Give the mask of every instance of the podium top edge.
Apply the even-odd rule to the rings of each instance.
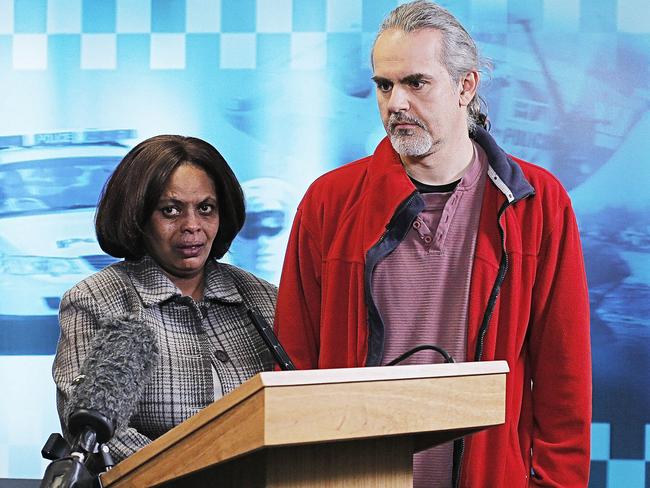
[[[437,364],[393,366],[347,368],[262,372],[257,375],[261,381],[261,386],[265,387],[282,386],[296,386],[314,384],[382,381],[447,377],[488,375],[495,374],[504,374],[509,372],[507,361],[485,361],[483,362],[447,363]]]

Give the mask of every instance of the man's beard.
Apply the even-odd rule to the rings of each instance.
[[[392,146],[398,154],[407,156],[416,157],[424,156],[432,151],[434,144],[434,140],[425,125],[417,118],[400,113],[392,113],[385,125],[386,131],[389,136]],[[413,129],[397,129],[395,126],[401,123],[407,123],[417,125],[421,130]]]

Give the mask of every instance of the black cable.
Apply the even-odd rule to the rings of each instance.
[[[425,350],[433,350],[441,354],[444,358],[446,363],[453,363],[455,362],[452,356],[445,350],[441,347],[438,346],[425,344],[416,347],[402,354],[385,365],[392,366],[397,364],[408,358],[414,354],[420,351]]]
[[[426,350],[433,350],[441,354],[444,358],[446,363],[455,363],[453,357],[442,348],[434,345],[420,345],[404,353],[398,357],[387,363],[387,366],[393,366],[408,358],[419,351]],[[452,480],[453,487],[457,486],[460,467],[460,463],[464,450],[464,439],[462,437],[453,441],[453,457]]]

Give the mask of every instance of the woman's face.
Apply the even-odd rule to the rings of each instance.
[[[148,252],[158,263],[172,280],[176,278],[185,279],[192,278],[202,274],[205,264],[209,257],[212,245],[219,228],[219,217],[217,197],[214,183],[210,176],[200,167],[190,164],[182,164],[173,171],[165,187],[157,205],[145,228],[145,240]]]

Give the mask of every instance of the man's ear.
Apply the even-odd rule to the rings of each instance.
[[[466,106],[470,103],[477,91],[480,78],[480,74],[476,71],[469,71],[460,81],[459,106]]]

